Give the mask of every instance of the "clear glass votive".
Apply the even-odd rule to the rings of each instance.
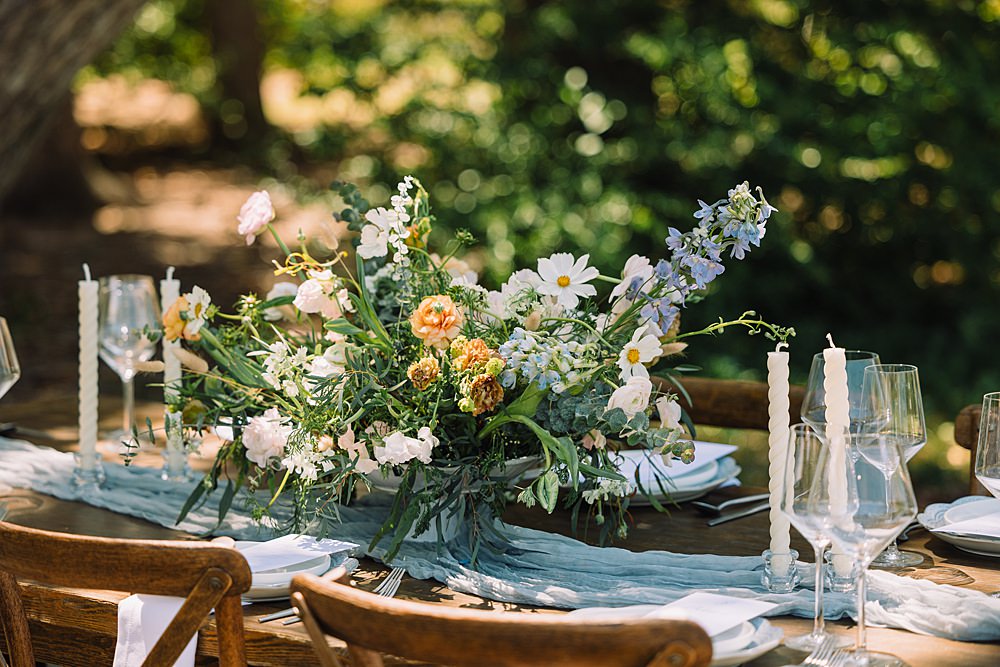
[[[193,479],[188,459],[188,449],[182,422],[182,414],[178,412],[166,412],[165,417],[166,444],[162,453],[164,460],[164,465],[161,472],[161,479],[165,481],[180,482],[188,482]]]
[[[74,454],[74,458],[75,464],[72,482],[74,488],[81,491],[91,487],[97,488],[103,485],[106,478],[101,455],[95,451],[90,454],[87,461],[85,462],[82,454],[78,452]]]
[[[857,576],[857,562],[849,556],[841,554],[834,555],[833,551],[827,551],[824,556],[825,566],[825,580],[827,588],[834,592],[852,592],[855,588],[855,584]],[[839,568],[834,566],[834,558],[838,559]]]
[[[800,578],[796,562],[799,554],[792,548],[787,554],[773,554],[771,550],[765,550],[762,554],[764,569],[761,576],[761,583],[769,592],[778,593],[784,593],[791,592],[799,582]]]

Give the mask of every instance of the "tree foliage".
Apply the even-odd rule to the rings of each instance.
[[[655,254],[668,225],[687,227],[694,202],[745,178],[761,184],[778,209],[760,253],[731,271],[707,306],[690,307],[683,317],[691,327],[750,307],[801,332],[792,349],[800,380],[828,330],[842,346],[877,349],[885,360],[917,363],[941,408],[951,411],[1000,383],[1000,367],[983,362],[1000,330],[991,308],[1000,280],[1000,191],[993,164],[1000,139],[1000,3],[996,0],[732,0],[721,2],[677,0],[583,3],[484,0],[424,1],[339,0],[331,3],[287,0],[258,4],[268,46],[264,109],[310,163],[334,163],[339,177],[362,181],[374,201],[388,194],[378,186],[411,171],[433,186],[445,226],[472,228],[485,243],[479,259],[492,279],[558,249],[589,253],[605,272],[615,272],[632,252]],[[132,31],[96,65],[103,72],[135,67],[198,93],[205,105],[226,104],[213,90],[212,67],[196,23],[202,0],[155,0]],[[759,367],[762,350],[731,336],[712,346],[700,342],[695,362],[712,358],[715,372]]]

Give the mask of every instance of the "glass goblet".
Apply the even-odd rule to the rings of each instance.
[[[801,410],[802,421],[811,426],[818,433],[824,432],[826,423],[826,394],[824,386],[825,372],[825,361],[823,353],[818,353],[813,357]],[[867,367],[880,363],[878,354],[874,352],[855,350],[845,351],[852,430],[856,430],[862,407],[862,398],[864,371]]]
[[[0,317],[0,399],[4,396],[20,377],[21,373],[20,367],[5,318]],[[2,515],[6,513],[6,503],[0,503],[0,520],[2,520]],[[10,487],[6,485],[0,485],[0,492],[5,493],[10,491]]]
[[[916,515],[917,507],[903,453],[896,440],[876,434],[861,433],[832,438],[821,455],[805,512],[824,525],[836,547],[853,559],[857,567],[857,630],[855,648],[851,651],[853,664],[871,667],[894,667],[905,664],[896,656],[867,650],[865,626],[866,571],[873,558],[893,540]]]
[[[926,444],[927,435],[918,370],[916,366],[903,364],[876,364],[865,369],[865,400],[870,402],[872,418],[861,427],[871,434],[895,441],[903,455],[902,465],[906,465]],[[872,561],[872,565],[877,567],[896,568],[918,565],[924,561],[923,555],[909,551],[900,551],[895,538],[887,549]],[[888,478],[893,472],[884,468],[885,461],[869,460],[870,464],[876,467]],[[859,453],[864,456],[868,448],[860,448]]]
[[[1000,499],[1000,392],[991,392],[983,396],[979,435],[974,471],[978,481],[994,496]]]
[[[2,398],[17,381],[20,377],[21,373],[20,367],[5,318],[0,317],[0,398]]]
[[[129,441],[135,429],[134,384],[137,365],[152,358],[155,352],[160,325],[158,304],[153,280],[150,276],[136,275],[113,275],[99,279],[99,355],[121,378],[123,385],[123,426],[122,441]]]
[[[809,511],[810,493],[819,468],[819,460],[825,448],[824,440],[808,424],[797,424],[791,428],[782,484],[780,508],[795,528],[814,547],[815,579],[814,629],[807,634],[786,638],[785,645],[797,650],[812,651],[833,636],[837,645],[844,645],[849,641],[845,638],[837,637],[825,629],[823,598],[824,594],[824,551],[830,544],[830,537],[822,521],[817,521]]]

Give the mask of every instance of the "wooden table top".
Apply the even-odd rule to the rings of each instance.
[[[38,659],[68,665],[110,664],[117,630],[117,601],[124,597],[123,593],[42,587],[22,583]],[[727,555],[757,555],[768,545],[768,521],[766,512],[709,529],[704,518],[686,504],[663,515],[650,508],[634,508],[629,539],[620,545],[636,551],[664,549],[680,553],[713,553]],[[17,489],[0,492],[0,503],[7,503],[9,521],[45,529],[101,536],[183,539],[194,537],[140,520],[78,503],[62,501],[30,491]],[[1000,664],[1000,643],[957,642],[898,630],[868,628],[868,647],[896,654],[914,667],[993,667]],[[903,547],[928,556],[923,565],[903,571],[903,575],[948,582],[963,581],[962,586],[986,592],[1000,591],[1000,561],[966,553],[920,530],[914,531]],[[251,665],[318,665],[302,625],[283,626],[279,621],[261,625],[258,617],[289,605],[280,603],[259,603],[245,607],[247,654]],[[419,581],[406,576],[397,597],[470,608],[523,613],[561,613],[555,610],[526,607],[493,601],[453,591],[435,581]],[[564,534],[570,533],[569,517],[561,511],[547,516],[543,511],[515,506],[504,517],[508,522]],[[756,667],[774,667],[799,662],[804,654],[781,647],[747,664]],[[365,558],[352,583],[366,589],[374,588],[387,568]],[[788,617],[770,619],[789,636],[811,630],[811,620]],[[216,648],[213,625],[202,630],[199,646],[199,663],[209,661]],[[805,561],[811,560],[812,548],[793,531],[792,545]],[[853,637],[854,625],[850,620],[828,623],[835,632]],[[712,500],[752,490],[728,489],[713,493]],[[69,447],[64,438],[59,448]]]

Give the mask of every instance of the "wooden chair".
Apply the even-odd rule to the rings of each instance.
[[[712,654],[711,642],[701,626],[685,620],[652,619],[606,622],[579,619],[562,614],[534,614],[463,609],[382,597],[334,581],[347,576],[341,568],[321,578],[311,575],[297,575],[292,582],[292,603],[302,619],[323,667],[339,667],[341,663],[327,642],[328,634],[346,641],[353,667],[384,667],[380,653],[431,663],[464,667],[577,667],[615,665],[619,667],[696,667],[708,665]]]
[[[990,495],[987,489],[981,485],[975,475],[975,462],[979,436],[981,413],[981,404],[974,404],[963,407],[956,416],[955,423],[954,438],[957,444],[969,450],[971,454],[969,477],[969,489],[971,495]]]
[[[82,536],[44,531],[0,522],[0,623],[6,635],[7,649],[13,667],[35,667],[27,619],[17,580],[23,578],[49,585],[163,595],[186,598],[180,610],[149,654],[143,665],[169,665],[174,663],[193,636],[206,621],[213,606],[218,634],[220,663],[224,667],[246,665],[240,594],[249,590],[252,575],[245,558],[235,550],[201,542],[115,539]]]
[[[768,430],[768,388],[767,383],[737,380],[724,380],[693,377],[685,377],[680,381],[690,401],[672,384],[662,379],[657,379],[664,388],[679,394],[682,407],[688,412],[695,424],[700,425],[727,428]],[[792,385],[790,389],[790,415],[792,424],[800,422],[801,407],[805,391],[804,386]]]

